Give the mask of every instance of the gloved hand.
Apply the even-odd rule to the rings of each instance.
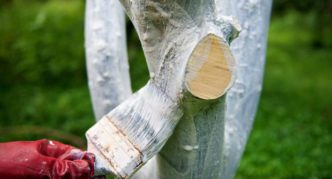
[[[0,143],[0,179],[42,179],[48,178],[51,179],[90,179],[94,173],[94,155],[80,150],[68,145],[63,144],[59,142],[43,139],[43,140],[24,142],[18,142]]]

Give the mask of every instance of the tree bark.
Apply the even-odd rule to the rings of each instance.
[[[135,178],[233,178],[243,152],[246,141],[251,129],[258,102],[261,89],[265,57],[267,34],[271,5],[272,0],[240,0],[236,1],[220,0],[215,4],[211,1],[188,0],[184,1],[129,1],[123,0],[122,2],[140,37],[147,60],[151,78],[150,82],[139,93],[132,97],[111,112],[100,126],[108,125],[109,121],[114,123],[129,136],[124,139],[139,144],[139,148],[143,154],[143,160],[137,165],[139,166],[155,155],[164,146],[158,156],[153,158],[132,177]],[[231,50],[235,58],[234,70],[230,65],[227,73],[222,72],[218,73],[221,79],[229,73],[231,81],[225,84],[211,82],[212,86],[221,87],[220,91],[210,90],[195,90],[182,83],[194,84],[192,78],[188,79],[191,68],[188,67],[187,62],[193,59],[195,65],[198,61],[193,57],[198,48],[204,48],[198,45],[211,33],[217,35],[219,39],[215,42],[220,45],[221,52],[209,52],[207,54],[228,53],[228,43],[235,38],[237,26],[233,19],[238,19],[243,29],[239,38],[232,43]],[[98,119],[113,107],[102,101],[109,100],[116,106],[131,93],[119,90],[110,91],[114,86],[90,85],[91,93],[94,100],[94,107]],[[135,129],[136,134],[139,129],[135,126],[130,127],[130,121],[146,121],[142,124],[159,124],[161,119],[170,120],[174,122],[163,124],[170,127],[165,130],[152,125],[154,131],[164,131],[161,136],[156,136],[152,139],[158,144],[148,145],[141,145],[141,138],[131,134],[130,130]],[[99,18],[104,20],[111,17],[104,16],[102,12],[110,11],[111,6],[106,6],[99,12],[100,16],[93,16],[88,9],[94,6],[90,0],[87,5],[87,29],[93,28],[89,23]],[[106,78],[106,84],[112,84],[115,78],[123,79],[127,90],[129,79],[126,72],[114,73],[114,78]],[[90,69],[93,64],[89,62],[89,49],[87,49],[89,77],[90,83],[96,84],[97,75]],[[150,111],[148,116],[130,117],[134,114],[143,114],[147,112],[150,105],[157,105],[160,111],[156,113]],[[119,67],[119,62],[117,67],[111,66],[95,66],[96,71],[103,72]],[[132,169],[126,168],[115,174],[125,177],[131,174]],[[216,75],[209,72],[209,70],[201,75],[205,78],[213,79]],[[89,39],[95,31],[87,30],[87,48],[90,44]],[[99,48],[91,48],[91,54],[99,55],[104,53],[97,50]],[[112,98],[106,93],[124,96],[120,99]],[[100,132],[101,128],[95,127],[90,134],[96,134]],[[200,75],[203,68],[193,72],[196,77]],[[204,66],[208,66],[213,59],[204,61]],[[105,39],[106,35],[96,39],[96,43]],[[117,19],[121,18],[121,12],[111,18]],[[114,28],[123,29],[114,26],[104,26],[103,29]],[[230,64],[231,57],[225,57],[226,64]],[[118,41],[123,44],[124,37]],[[99,1],[105,5],[108,1]],[[213,44],[213,39],[206,45]],[[108,142],[98,141],[103,145]],[[138,104],[144,108],[134,107]],[[202,89],[199,85],[206,85],[200,83],[197,88]],[[118,119],[128,121],[123,123]],[[98,56],[99,60],[105,58]],[[225,92],[226,96],[220,97]],[[151,101],[143,103],[139,101]],[[125,109],[131,109],[127,113]]]
[[[243,153],[249,135],[253,124],[257,108],[262,87],[267,45],[267,40],[272,4],[272,0],[240,0],[236,1],[220,0],[218,2],[218,14],[230,15],[236,17],[242,25],[242,31],[238,39],[233,42],[231,47],[237,63],[237,79],[234,85],[227,95],[226,98],[225,123],[225,131],[223,159],[225,160],[224,168],[225,168],[224,178],[233,178]]]
[[[96,119],[98,120],[114,108],[131,95],[130,77],[128,69],[129,67],[128,62],[126,40],[125,15],[121,4],[115,0],[87,0],[86,8],[85,29],[85,38],[86,58],[88,74],[89,86],[93,104]]]

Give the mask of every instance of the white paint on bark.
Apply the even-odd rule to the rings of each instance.
[[[118,1],[112,0],[87,0],[86,4],[85,39],[86,54],[89,83],[90,93],[92,97],[93,106],[95,114],[97,120],[114,108],[124,100],[131,95],[131,90],[128,65],[126,41],[125,18],[122,6]]]
[[[252,127],[262,87],[262,82],[264,70],[267,42],[267,37],[272,4],[272,0],[240,0],[236,1],[220,0],[219,3],[217,12],[221,15],[232,15],[238,19],[243,29],[238,39],[235,40],[231,47],[238,65],[238,68],[236,73],[237,79],[234,85],[226,96],[225,127],[225,136],[223,156],[225,160],[225,174],[224,178],[232,178],[235,174],[235,172],[239,163]]]
[[[216,1],[217,7],[212,0],[172,0],[168,1],[160,0],[155,1],[147,0],[128,1],[121,0],[139,35],[147,60],[151,78],[150,82],[142,89],[113,110],[86,134],[90,142],[89,149],[97,154],[108,155],[104,157],[97,156],[97,172],[106,173],[110,172],[122,177],[128,176],[159,151],[167,140],[166,144],[158,156],[151,160],[135,174],[133,178],[227,178],[233,177],[243,151],[255,114],[261,87],[266,45],[266,40],[271,4],[271,0],[242,0],[234,1],[222,0]],[[200,40],[210,33],[214,34],[227,41],[232,41],[236,37],[238,26],[234,19],[238,19],[243,28],[241,35],[231,46],[236,60],[235,83],[226,96],[215,100],[203,100],[193,97],[184,87],[186,64],[193,50]],[[100,99],[95,91],[107,91],[104,86],[99,85],[94,88],[90,86],[93,98],[99,101],[110,99],[120,102],[104,94]],[[130,141],[108,148],[114,142],[108,140],[125,138],[120,141]],[[94,102],[96,112],[100,108],[107,109],[105,103]],[[97,75],[89,70],[90,81],[95,80]],[[126,76],[125,72],[113,75],[120,78]],[[103,54],[97,51],[98,44],[91,51],[96,54]],[[140,151],[139,157],[134,153],[125,150]],[[105,137],[100,131],[105,131],[109,137]],[[104,11],[110,10],[110,6],[105,6]],[[130,92],[124,92],[127,97]],[[104,127],[110,124],[114,125],[109,127]],[[101,37],[96,43],[103,40]]]
[[[222,98],[197,114],[193,116],[192,111],[184,112],[184,116],[180,121],[173,135],[168,141],[159,155],[141,169],[134,177],[138,179],[149,178],[221,178],[233,178],[241,157],[249,134],[252,126],[258,102],[261,89],[266,49],[267,34],[272,0],[258,0],[254,1],[244,0],[233,1],[225,0],[218,0],[216,11],[218,17],[233,17],[238,19],[243,29],[238,39],[237,38],[231,46],[237,63],[236,80],[234,85],[227,94],[225,99]],[[180,147],[184,144],[193,146],[198,145],[198,150],[194,150],[189,153]],[[189,102],[189,106],[195,106],[194,102]]]

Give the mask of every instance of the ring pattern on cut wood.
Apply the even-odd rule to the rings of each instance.
[[[235,61],[228,44],[224,40],[217,36],[213,34],[207,34],[198,44],[195,48],[190,57],[189,61],[187,65],[186,70],[185,84],[188,91],[193,95],[199,98],[208,100],[212,99],[216,99],[222,96],[230,87],[232,83],[233,79],[233,73],[235,65]]]

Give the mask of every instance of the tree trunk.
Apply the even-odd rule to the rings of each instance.
[[[92,97],[93,107],[97,121],[131,95],[130,77],[129,77],[126,41],[125,16],[122,6],[118,1],[112,0],[88,0],[86,5],[85,34],[86,59],[87,63],[88,74],[90,93]]]
[[[233,178],[244,149],[254,118],[261,89],[265,57],[267,34],[271,5],[271,0],[242,0],[234,1],[224,0],[214,1],[184,0],[163,2],[138,0],[134,2],[123,0],[122,2],[140,37],[147,60],[151,78],[150,82],[139,93],[128,99],[104,118],[100,124],[90,129],[87,135],[104,138],[111,137],[99,135],[100,131],[114,132],[112,137],[117,137],[116,130],[121,129],[126,135],[117,138],[136,144],[132,151],[138,148],[137,167],[129,157],[127,163],[122,163],[126,156],[118,160],[114,157],[110,157],[112,162],[123,167],[109,167],[112,172],[121,177],[129,176],[139,167],[160,151],[159,155],[152,159],[135,174],[132,178]],[[124,25],[118,27],[116,23],[100,27],[100,31],[96,31],[93,24],[99,21],[105,25],[109,20],[123,22],[123,17],[118,6],[111,6],[108,1],[97,1],[87,0],[87,10],[86,41],[90,87],[97,119],[119,104],[130,95],[128,72],[112,73],[112,78],[104,78],[101,84],[99,77],[113,69],[121,69],[122,65],[127,65],[126,59],[119,64],[114,60],[108,59],[106,64],[116,64],[107,66],[89,62],[94,60],[101,64],[107,55],[92,44],[98,44],[113,35],[112,28],[117,32],[124,29]],[[125,56],[124,35],[115,42],[123,45],[111,46],[111,41],[107,41],[106,45],[114,59]],[[147,138],[145,135],[136,135],[136,133],[146,134],[146,130],[140,131],[141,127],[130,126],[133,121],[152,126],[153,131],[158,131],[162,134]],[[236,36],[238,28],[235,19],[240,22],[242,29],[239,38],[232,43],[230,52],[228,45]],[[108,148],[109,141],[99,139],[94,141],[103,149]],[[105,159],[98,159],[101,174],[107,170]],[[89,148],[98,154],[103,153],[96,145]],[[156,104],[157,112],[146,109]],[[101,128],[110,124],[111,130]],[[143,145],[142,141],[155,141],[151,144],[150,142]],[[212,68],[219,65],[222,71]],[[127,144],[119,146],[132,149]],[[111,96],[123,96],[120,100]],[[135,129],[135,135],[129,131]],[[233,61],[232,52],[235,58],[235,65]],[[96,37],[92,34],[103,34]],[[122,79],[121,84],[116,81]],[[162,123],[162,127],[155,125]],[[129,155],[135,158],[136,154]],[[138,109],[137,104],[142,107]]]

